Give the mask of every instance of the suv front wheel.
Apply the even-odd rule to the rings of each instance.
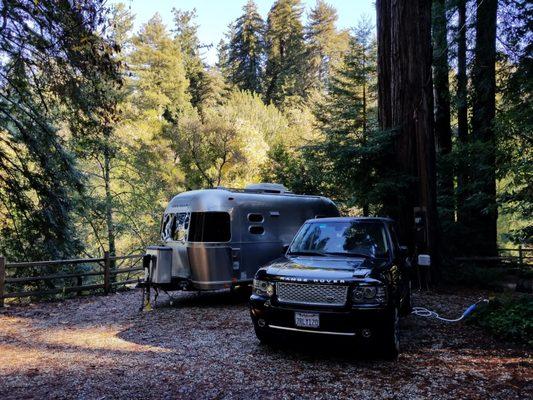
[[[389,312],[387,316],[383,331],[383,335],[381,341],[379,345],[381,348],[383,357],[389,360],[397,360],[400,350],[400,340],[399,317],[400,314],[397,306],[394,306]]]
[[[261,344],[266,345],[271,344],[273,343],[273,339],[271,334],[270,333],[270,332],[264,330],[257,327],[254,327],[255,333],[258,340],[259,340]]]

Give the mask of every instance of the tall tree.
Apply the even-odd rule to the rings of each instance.
[[[117,208],[112,189],[112,168],[118,152],[116,133],[115,127],[119,119],[118,105],[126,95],[126,91],[123,86],[123,57],[120,51],[123,46],[127,46],[129,41],[129,32],[133,25],[133,17],[121,3],[113,7],[108,20],[111,30],[104,33],[115,46],[115,52],[112,59],[115,63],[114,68],[104,71],[92,71],[85,76],[92,83],[84,95],[86,103],[92,103],[94,111],[93,118],[89,120],[75,120],[70,123],[70,128],[73,133],[72,145],[80,161],[80,167],[88,176],[86,183],[90,195],[84,199],[88,206],[83,208],[79,214],[82,218],[84,225],[89,225],[92,229],[91,236],[99,237],[99,220],[105,227],[105,236],[108,240],[99,240],[100,248],[100,254],[107,250],[112,255],[116,255],[116,244],[117,238],[115,214]],[[89,248],[94,255],[94,248]],[[116,265],[112,261],[112,268]]]
[[[0,17],[0,127],[2,133],[0,141],[0,211],[6,218],[2,218],[2,238],[8,237],[8,241],[0,240],[0,244],[11,258],[66,258],[76,255],[82,248],[74,230],[72,214],[77,205],[76,199],[83,193],[83,180],[65,140],[66,132],[60,132],[61,128],[84,125],[92,128],[81,131],[72,130],[71,136],[85,136],[97,129],[105,129],[110,121],[105,109],[109,104],[106,97],[107,81],[117,79],[115,62],[112,58],[113,45],[102,39],[102,23],[106,9],[101,1],[86,0],[73,4],[68,1],[4,1]]]
[[[165,116],[170,113],[186,112],[191,110],[188,82],[185,73],[183,55],[179,45],[166,28],[159,15],[154,15],[131,39],[131,50],[122,55],[126,58],[127,93],[120,105],[121,117],[115,126],[112,145],[114,152],[110,165],[110,184],[118,252],[131,252],[140,250],[156,237],[161,209],[165,200],[182,189],[183,176],[176,164],[176,157],[163,133],[166,123]],[[95,164],[98,172],[99,164]],[[104,187],[102,183],[97,187]]]
[[[341,200],[349,206],[356,206],[362,209],[364,215],[369,215],[371,205],[373,212],[378,211],[380,205],[376,176],[382,172],[376,170],[378,157],[374,135],[377,123],[375,104],[375,87],[376,51],[375,42],[372,37],[372,28],[363,22],[351,36],[349,49],[343,59],[343,63],[334,68],[331,74],[328,92],[323,103],[317,107],[315,115],[325,139],[320,145],[315,147],[326,161],[323,167],[324,179],[330,180],[337,189],[337,193],[331,193],[337,200]],[[327,171],[329,176],[325,176]]]
[[[285,99],[295,96],[300,97],[304,96],[303,86],[306,68],[305,46],[301,16],[303,11],[299,0],[277,0],[272,7],[268,15],[266,34],[266,50],[265,91],[264,96],[267,103],[272,102],[277,105],[281,105]]]
[[[170,37],[160,15],[156,14],[143,26],[138,34],[132,39],[135,47],[129,60],[131,68],[137,79],[130,82],[138,89],[132,95],[137,98],[137,109],[142,110],[156,110],[160,117],[169,106],[173,109],[185,107],[189,100],[187,72],[185,60],[186,58],[181,50],[182,46]]]
[[[338,32],[335,25],[338,18],[336,10],[331,6],[322,0],[317,0],[316,4],[309,14],[309,21],[305,28],[305,37],[307,45],[308,61],[308,76],[309,82],[307,85],[308,88],[324,89],[327,84],[327,79],[329,75],[330,65],[334,65],[341,58],[341,54],[347,49],[344,44],[345,34]]]
[[[243,13],[235,22],[231,39],[229,45],[229,51],[227,63],[229,64],[229,80],[240,89],[260,93],[262,89],[262,73],[264,53],[264,44],[263,40],[264,30],[264,23],[257,10],[257,6],[253,0],[249,0],[243,8]]]
[[[433,73],[435,108],[435,133],[439,164],[438,183],[439,206],[441,224],[447,229],[451,228],[454,218],[455,203],[454,198],[454,176],[450,156],[452,149],[452,138],[450,122],[450,104],[449,75],[446,6],[445,0],[434,0],[433,5],[433,22],[432,26],[433,46]]]
[[[174,20],[174,30],[175,38],[181,50],[183,61],[185,68],[186,76],[189,82],[188,91],[190,95],[191,103],[196,107],[201,107],[202,98],[201,97],[203,82],[205,75],[204,66],[200,54],[201,45],[198,36],[198,26],[195,21],[196,17],[196,10],[186,11],[173,8]]]
[[[406,175],[407,189],[402,197],[389,201],[388,207],[399,222],[401,234],[411,245],[415,244],[413,213],[415,207],[420,207],[425,217],[426,234],[424,239],[416,244],[428,247],[417,251],[429,251],[437,261],[437,237],[435,150],[433,128],[433,101],[431,63],[431,3],[424,0],[398,1],[380,0],[376,2],[378,23],[378,57],[380,65],[378,71],[379,95],[386,95],[380,101],[379,119],[382,129],[392,131],[394,139],[395,166]]]
[[[503,51],[498,53],[497,84],[497,110],[495,127],[497,140],[497,167],[499,212],[498,216],[499,236],[500,240],[510,240],[515,244],[533,245],[533,138],[531,134],[533,130],[533,80],[530,75],[533,70],[533,40],[523,40],[531,34],[531,24],[533,9],[528,0],[501,0],[498,4],[497,40]]]
[[[468,99],[467,86],[468,81],[467,74],[467,44],[466,33],[467,29],[466,10],[466,0],[458,0],[457,7],[458,11],[457,48],[457,83],[456,96],[457,118],[457,133],[459,141],[460,150],[465,154],[468,141],[468,110],[467,97]],[[467,157],[464,156],[459,158],[461,161],[457,167],[457,212],[458,222],[462,225],[468,225],[467,212],[465,208],[467,187],[469,186],[468,179]]]
[[[229,75],[230,75],[228,59],[228,44],[225,39],[221,39],[218,44],[216,49],[217,51],[217,61],[215,64],[216,68],[220,71],[224,78],[229,81]]]
[[[476,200],[473,204],[472,214],[476,217],[471,219],[471,223],[477,243],[478,254],[492,256],[497,255],[497,219],[498,213],[496,199],[496,146],[494,126],[496,107],[495,99],[496,85],[495,71],[496,59],[496,29],[498,0],[477,0],[476,23],[476,40],[472,81],[473,92],[472,101],[472,134],[475,150],[472,156],[475,163],[471,171],[472,180],[475,184]]]
[[[376,25],[378,45],[378,61],[377,65],[378,77],[378,116],[380,128],[385,131],[392,127],[391,92],[390,88],[391,76],[391,5],[389,0],[376,0],[376,14],[377,18]]]

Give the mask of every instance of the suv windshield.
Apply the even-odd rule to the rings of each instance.
[[[305,224],[297,234],[289,250],[289,254],[305,254],[316,255],[317,253],[324,254],[331,254],[352,256],[359,255],[369,257],[384,258],[388,257],[389,251],[389,246],[384,225],[378,222],[355,221],[329,222],[322,222],[318,221]]]

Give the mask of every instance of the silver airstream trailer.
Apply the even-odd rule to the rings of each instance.
[[[215,290],[250,283],[259,267],[281,255],[301,225],[309,218],[338,216],[339,212],[333,202],[325,197],[293,194],[280,184],[264,184],[248,185],[245,189],[234,189],[220,188],[184,192],[174,197],[169,203],[164,213],[161,226],[161,238],[164,246],[149,247],[147,253],[152,255],[152,265],[149,273],[151,284],[169,290]]]

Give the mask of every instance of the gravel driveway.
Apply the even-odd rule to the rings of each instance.
[[[358,358],[320,342],[301,344],[290,343],[276,348],[260,345],[254,335],[245,300],[238,300],[227,292],[203,295],[179,294],[179,300],[171,307],[160,298],[160,306],[152,312],[139,313],[140,291],[132,291],[108,296],[98,296],[25,306],[14,306],[0,312],[0,399],[53,398],[101,399],[106,398],[134,399],[159,398],[177,399],[320,398],[331,399],[344,398],[411,399],[428,398],[455,399],[462,398],[525,399],[533,393],[533,361],[525,349],[497,341],[471,325],[442,323],[413,316],[404,319],[402,325],[402,353],[397,363]],[[416,305],[428,306],[453,317],[484,294],[476,292],[467,294],[427,293],[414,295]]]

